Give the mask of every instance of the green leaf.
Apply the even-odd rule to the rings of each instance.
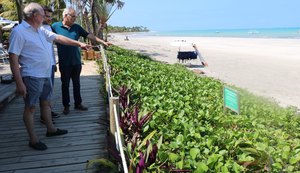
[[[201,137],[200,133],[196,133],[194,134],[195,138],[201,138]]]
[[[233,164],[233,169],[235,173],[240,173],[241,171],[242,170],[240,165],[238,165],[235,161]]]
[[[176,142],[179,146],[180,145],[183,143],[184,139],[183,135],[179,134],[176,138]]]
[[[171,162],[175,162],[179,157],[179,155],[172,153],[170,153],[169,156],[169,158]]]
[[[248,154],[254,157],[260,157],[260,155],[258,151],[254,148],[240,148],[243,152]]]
[[[141,144],[139,145],[138,150],[142,149],[140,148],[146,145],[147,140],[149,140],[153,137],[156,132],[156,130],[152,131],[149,135],[145,137]]]
[[[224,156],[228,154],[228,151],[226,150],[220,150],[219,153],[220,155]]]
[[[294,172],[294,166],[289,166],[286,168],[286,172]]]
[[[223,170],[220,172],[225,173],[229,173],[229,171],[227,167],[226,166],[222,166],[221,170]]]
[[[146,155],[146,160],[145,158],[146,162],[148,162],[148,158],[150,153],[151,153],[152,149],[152,145],[151,142],[148,146],[146,152],[147,150]]]
[[[190,154],[193,160],[194,159],[195,159],[200,152],[200,149],[196,148],[192,148],[191,150],[190,148]]]
[[[282,156],[284,159],[288,159],[289,157],[290,151],[290,147],[288,146],[284,146],[283,149]]]
[[[276,163],[272,164],[273,167],[279,170],[283,169],[282,168],[282,165],[279,163]]]
[[[208,138],[206,143],[209,148],[212,146],[213,140],[212,138]]]
[[[197,168],[195,172],[200,173],[205,173],[209,170],[208,166],[204,163],[202,162],[197,163],[197,167],[196,165]]]
[[[183,151],[180,152],[180,157],[183,158],[185,157],[185,152]]]
[[[296,155],[295,157],[291,157],[290,161],[289,162],[290,164],[294,164],[300,162],[300,154]]]
[[[208,164],[211,169],[218,160],[219,156],[220,155],[215,154],[211,154],[213,155],[209,156],[207,163],[207,166]]]
[[[207,148],[205,148],[203,152],[206,156],[207,155],[210,153],[210,150]]]
[[[168,154],[164,152],[158,152],[158,156],[160,161],[165,162],[168,158]]]
[[[162,144],[163,136],[162,134],[157,142],[157,146],[159,150]]]
[[[183,158],[181,161],[177,162],[177,165],[179,169],[183,169],[183,164],[184,166]]]
[[[144,125],[143,132],[143,133],[147,132],[149,128],[149,127],[148,123],[145,127]]]
[[[171,149],[175,149],[179,148],[178,144],[175,142],[171,142],[169,145],[169,146]]]

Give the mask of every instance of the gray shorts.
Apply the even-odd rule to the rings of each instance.
[[[51,78],[40,78],[28,76],[27,77],[23,77],[23,81],[25,85],[27,90],[27,94],[25,98],[24,97],[25,106],[27,107],[31,107],[36,105],[41,100],[46,100],[50,101],[50,100],[52,96],[52,90]]]

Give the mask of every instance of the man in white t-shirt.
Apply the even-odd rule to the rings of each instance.
[[[78,46],[85,49],[91,47],[88,45],[57,34],[40,27],[41,26],[45,15],[42,7],[37,3],[30,3],[23,9],[24,20],[17,26],[13,29],[10,35],[9,57],[11,69],[15,79],[17,92],[24,98],[25,108],[24,106],[23,118],[29,137],[29,147],[30,147],[36,150],[46,150],[47,146],[40,141],[34,129],[34,118],[35,106],[40,100],[41,102],[42,116],[46,123],[47,131],[45,136],[50,137],[67,134],[69,131],[57,128],[53,125],[50,106],[50,101],[52,93],[51,74],[52,67],[51,60],[51,51],[48,46],[49,42],[56,42],[69,45]]]
[[[52,22],[52,17],[53,11],[48,7],[45,6],[43,7],[45,15],[42,27],[47,30],[52,31],[51,26],[50,26]],[[54,50],[53,44],[51,43],[48,44],[50,51],[51,49],[51,58],[52,56],[51,62],[52,66],[51,77],[53,87],[54,89],[54,80],[55,72],[57,71],[56,64],[56,60]],[[52,105],[51,108],[51,112],[52,118],[58,118],[60,117],[59,114],[56,113],[52,111]],[[45,120],[44,120],[41,115],[40,120],[40,122],[44,124],[45,124]],[[54,124],[54,121],[53,122]]]

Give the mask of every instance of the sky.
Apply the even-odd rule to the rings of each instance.
[[[263,28],[286,27],[300,27],[300,0],[121,0],[125,2],[125,4],[121,10],[116,10],[108,22],[109,25],[130,27],[137,26],[143,26],[153,31],[176,30],[190,30],[213,29],[234,29]]]

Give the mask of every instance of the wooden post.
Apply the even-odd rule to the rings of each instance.
[[[110,97],[109,101],[110,121],[110,135],[112,135],[112,138],[110,138],[114,140],[115,139],[116,125],[115,121],[117,120],[115,120],[114,109],[113,111],[114,106],[112,105],[116,105],[117,111],[117,115],[118,113],[117,118],[119,115],[119,97]]]

